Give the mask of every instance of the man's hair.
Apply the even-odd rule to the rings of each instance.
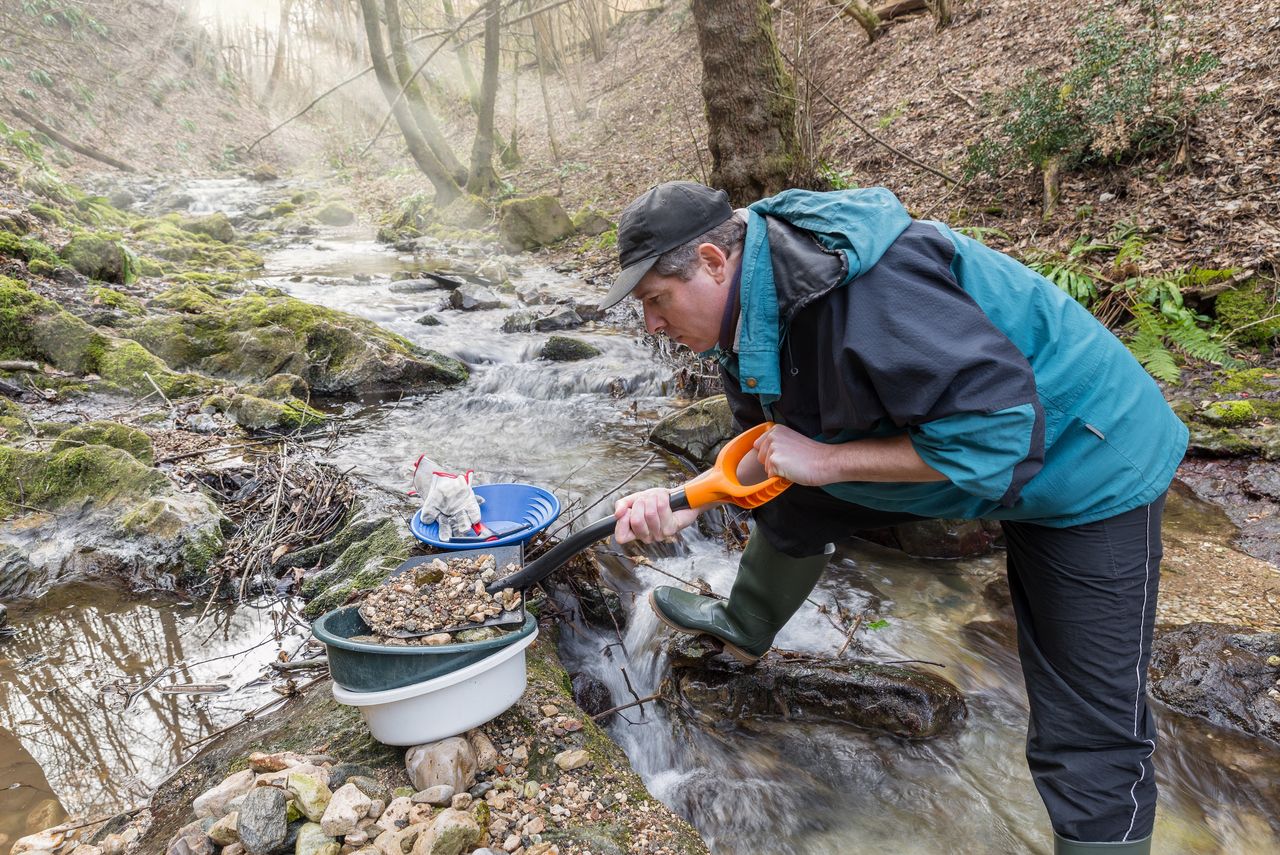
[[[688,281],[696,274],[699,262],[698,247],[707,242],[714,245],[730,256],[741,247],[744,241],[746,226],[745,219],[735,212],[729,219],[699,236],[659,256],[652,269],[660,276],[676,276],[683,280]]]

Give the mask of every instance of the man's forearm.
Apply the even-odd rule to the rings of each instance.
[[[907,435],[903,434],[894,437],[865,439],[832,445],[827,465],[827,484],[848,481],[887,482],[930,482],[947,480],[946,476],[929,466],[919,455]]]

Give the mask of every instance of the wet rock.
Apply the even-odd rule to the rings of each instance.
[[[650,441],[698,464],[701,469],[713,464],[716,456],[725,443],[738,433],[726,396],[718,395],[697,402],[659,421],[654,427],[649,437]]]
[[[450,293],[449,304],[452,308],[465,311],[487,310],[499,308],[502,304],[501,298],[494,292],[483,286],[468,283]]]
[[[328,802],[319,821],[320,827],[325,835],[338,836],[348,834],[356,829],[360,820],[364,818],[372,805],[372,800],[354,784],[347,783],[335,790]]]
[[[355,221],[355,214],[349,207],[337,202],[330,202],[316,212],[315,217],[322,223],[332,226],[346,226]]]
[[[571,682],[574,700],[583,711],[593,716],[612,708],[615,704],[609,690],[605,684],[584,672],[580,672],[573,675]]]
[[[443,290],[455,290],[463,284],[460,280],[455,280],[444,277],[424,277],[397,281],[388,286],[390,292],[401,294],[415,294]]]
[[[552,310],[549,314],[538,317],[534,322],[534,329],[540,332],[547,332],[558,331],[576,328],[582,325],[584,321],[574,307],[564,306]]]
[[[475,781],[477,767],[475,753],[468,741],[461,737],[452,737],[444,740],[413,747],[407,752],[405,760],[406,770],[414,786],[421,791],[442,784],[453,786],[455,792],[467,790]]]
[[[911,738],[932,737],[948,731],[965,718],[968,711],[962,694],[956,686],[939,676],[915,669],[867,662],[836,662],[817,659],[788,659],[772,655],[750,667],[719,653],[719,645],[704,637],[679,636],[668,648],[676,692],[682,701],[677,709],[709,726],[742,718],[841,723]]]
[[[999,530],[998,524],[990,525],[981,520],[964,520],[930,519],[901,524],[893,527],[900,548],[910,556],[928,559],[955,559],[983,555],[990,551],[996,541]]]
[[[506,249],[515,252],[535,249],[560,241],[574,232],[573,223],[558,201],[553,197],[544,195],[526,198],[505,200],[499,207],[499,236]]]
[[[137,200],[128,190],[122,189],[115,189],[107,197],[108,201],[111,206],[123,211],[127,210],[133,206]]]
[[[415,322],[424,326],[438,326],[442,324],[441,320],[437,316],[428,314],[417,318]]]
[[[467,813],[446,807],[431,823],[415,842],[411,855],[460,855],[471,852],[481,840],[482,832],[475,820]]]
[[[277,169],[272,166],[263,164],[256,167],[248,176],[253,182],[264,183],[273,182],[279,179],[279,175]]]
[[[528,332],[533,331],[538,317],[537,313],[530,311],[518,311],[507,316],[504,320],[501,328],[503,332],[509,333]]]
[[[303,401],[309,398],[311,390],[306,381],[298,375],[289,373],[278,373],[257,384],[251,384],[244,387],[244,393],[272,401],[282,402]]]
[[[268,785],[252,789],[240,805],[237,827],[241,843],[250,855],[270,855],[283,845],[289,830],[287,815],[287,798],[282,790]]]
[[[214,788],[198,796],[193,803],[193,809],[197,817],[223,817],[227,812],[227,805],[233,799],[248,792],[254,785],[255,777],[254,772],[246,768],[229,776]]]
[[[329,835],[320,824],[312,823],[306,823],[298,830],[294,851],[298,855],[337,855],[341,850],[341,846],[334,837]]]
[[[602,351],[590,343],[564,336],[551,336],[538,353],[541,359],[560,362],[575,361],[592,358],[600,355]]]
[[[1280,742],[1280,668],[1270,664],[1270,657],[1280,656],[1280,633],[1260,633],[1241,627],[1208,623],[1193,623],[1181,627],[1157,629],[1150,666],[1150,691],[1153,697],[1182,714],[1206,719],[1214,724]]]
[[[266,430],[291,430],[303,427],[323,425],[326,416],[300,400],[295,398],[280,402],[248,394],[235,394],[228,398],[220,395],[210,396],[202,406],[214,412],[222,412],[237,425],[251,431]]]
[[[455,792],[455,788],[448,784],[440,784],[415,793],[410,800],[415,804],[427,804],[437,806],[444,806],[450,804]]]

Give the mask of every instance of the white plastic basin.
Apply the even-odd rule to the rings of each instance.
[[[374,738],[387,745],[411,746],[455,736],[491,720],[512,706],[521,696],[527,685],[525,650],[538,635],[536,628],[533,633],[481,660],[449,674],[399,688],[375,692],[355,692],[333,684],[333,696],[341,704],[358,707]]]

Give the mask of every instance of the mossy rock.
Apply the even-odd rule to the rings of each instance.
[[[1280,334],[1280,309],[1271,297],[1259,290],[1249,287],[1244,287],[1226,291],[1216,297],[1215,313],[1221,327],[1241,343],[1262,346],[1271,344]]]
[[[297,209],[297,205],[290,201],[278,203],[271,208],[271,212],[276,218],[295,213]]]
[[[137,258],[118,239],[102,234],[85,232],[75,235],[60,252],[60,257],[76,270],[92,279],[128,285],[137,278]]]
[[[1203,420],[1212,425],[1225,426],[1238,426],[1252,423],[1258,420],[1259,414],[1250,400],[1225,400],[1211,403],[1202,411],[1201,416]]]
[[[1262,367],[1231,371],[1213,386],[1213,391],[1220,394],[1228,394],[1245,393],[1253,395],[1263,395],[1269,393],[1280,393],[1280,371]]]
[[[303,580],[302,595],[309,601],[303,612],[305,616],[313,619],[343,604],[354,594],[372,589],[380,585],[397,566],[405,561],[417,546],[417,542],[399,520],[385,519],[369,535],[347,547],[331,565]]]
[[[44,221],[62,227],[67,227],[67,219],[63,212],[56,208],[42,203],[37,202],[31,204],[28,208],[29,212]]]
[[[229,243],[235,239],[236,235],[235,229],[225,213],[215,212],[207,215],[184,218],[179,221],[179,225],[182,230],[196,234],[201,234],[223,243]]]
[[[455,199],[440,212],[439,225],[460,230],[459,235],[466,230],[479,229],[489,225],[492,219],[492,210],[484,200],[474,195],[465,194]]]
[[[140,395],[152,394],[157,387],[169,398],[184,397],[207,393],[215,384],[209,379],[196,374],[175,372],[162,360],[134,341],[111,339],[106,341],[97,363],[97,372],[105,383],[119,390]]]
[[[154,465],[154,449],[150,438],[140,430],[116,422],[95,420],[84,424],[73,426],[60,433],[50,450],[55,453],[62,450],[87,445],[103,445],[120,449],[127,452],[141,463],[148,465]]]
[[[602,352],[599,348],[587,342],[564,336],[551,336],[538,353],[541,358],[556,362],[576,361],[599,356]]]
[[[288,373],[280,373],[270,377],[262,383],[250,385],[244,389],[244,393],[274,401],[284,401],[292,399],[307,400],[310,396],[310,388],[304,379],[294,374]]]
[[[703,467],[712,465],[722,446],[737,433],[733,414],[725,395],[717,395],[699,401],[674,413],[658,422],[651,431],[649,440],[659,446],[694,461]]]
[[[592,208],[584,208],[573,217],[572,222],[575,234],[588,236],[599,236],[615,228],[615,224]]]
[[[227,276],[237,272],[255,270],[262,267],[263,261],[261,254],[253,250],[221,241],[204,233],[189,231],[182,227],[183,221],[176,213],[162,217],[136,221],[130,230],[133,239],[149,254],[159,260],[159,268],[162,273],[173,275],[201,271]],[[217,231],[216,224],[210,223],[210,230]]]
[[[0,254],[23,260],[29,264],[37,261],[52,266],[56,266],[61,263],[57,254],[47,246],[36,239],[14,235],[6,231],[0,230]]]
[[[532,197],[505,200],[499,207],[499,236],[504,246],[513,251],[530,250],[555,243],[575,232],[573,223],[558,201],[554,197],[544,195]]]
[[[326,416],[310,407],[303,401],[293,398],[277,401],[248,394],[235,394],[229,399],[220,397],[207,399],[204,405],[213,407],[225,413],[240,426],[250,430],[289,430],[323,424]]]
[[[338,202],[330,202],[317,211],[315,215],[316,219],[327,225],[339,227],[349,225],[355,220],[355,213],[347,206]]]
[[[54,510],[78,499],[89,498],[105,503],[122,496],[134,498],[147,496],[169,486],[168,479],[157,470],[140,462],[130,453],[122,449],[96,444],[71,447],[49,452],[33,452],[0,445],[0,497],[9,503]]]
[[[129,315],[138,316],[146,313],[140,301],[117,290],[104,286],[96,286],[89,289],[89,293],[95,303],[117,310]]]
[[[22,210],[3,207],[0,211],[0,231],[11,235],[20,237],[29,233],[34,228],[35,223],[32,217]]]
[[[31,290],[20,281],[0,276],[0,357],[45,361],[64,371],[80,374],[97,370],[98,357],[104,348],[105,337],[92,327]]]
[[[162,292],[149,300],[149,306],[167,309],[172,311],[193,314],[203,313],[217,308],[221,299],[213,289],[192,284],[175,287]]]

